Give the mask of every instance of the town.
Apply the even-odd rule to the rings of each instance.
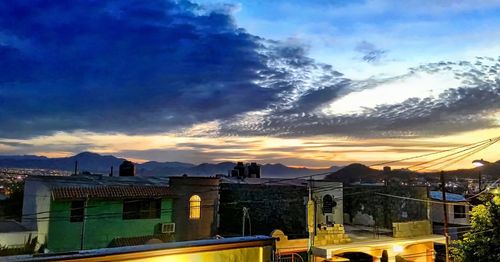
[[[444,261],[451,241],[459,240],[471,229],[471,209],[481,203],[480,196],[500,194],[497,186],[500,165],[478,159],[474,164],[481,167],[469,169],[469,175],[450,179],[452,171],[447,174],[444,190],[440,185],[440,178],[429,176],[416,177],[407,170],[393,170],[388,166],[374,173],[359,164],[350,165],[329,174],[313,174],[296,177],[272,178],[259,164],[238,162],[224,174],[197,176],[185,174],[174,176],[139,176],[135,164],[126,160],[108,174],[80,171],[76,160],[74,172],[37,169],[2,169],[3,202],[18,201],[19,214],[3,205],[0,227],[0,254],[13,261],[66,259],[71,260],[89,259],[102,261],[139,260],[148,257],[194,260],[225,260],[233,257],[240,261],[362,261]],[[342,173],[355,172],[362,175],[353,180],[354,174],[348,174],[347,181],[342,179]],[[406,172],[406,178],[399,172]]]
[[[0,5],[0,261],[13,261],[262,262],[433,262],[500,262],[500,1],[391,0],[1,0]]]

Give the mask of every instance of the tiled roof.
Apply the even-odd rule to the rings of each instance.
[[[70,199],[97,198],[116,199],[132,197],[137,198],[164,197],[172,195],[169,188],[165,186],[138,186],[129,185],[125,186],[105,186],[83,187],[77,187],[73,186],[69,187],[56,187],[51,190],[53,198],[57,200]]]

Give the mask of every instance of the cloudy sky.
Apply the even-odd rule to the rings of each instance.
[[[50,156],[66,156],[82,151],[108,153],[137,160],[178,161],[197,163],[230,160],[251,160],[299,166],[322,167],[357,162],[370,164],[432,152],[475,142],[500,135],[500,1],[394,1],[372,0],[363,1],[235,0],[150,1],[128,0],[73,0],[7,0],[0,2],[0,154],[36,154]],[[500,159],[500,147],[496,145],[473,156],[493,160]],[[469,158],[451,167],[469,166]]]

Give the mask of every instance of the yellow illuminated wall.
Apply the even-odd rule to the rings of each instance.
[[[136,258],[131,257],[120,261],[145,262],[241,262],[247,261],[250,262],[270,262],[272,255],[272,246],[266,246],[264,247],[254,247],[230,249],[214,251],[200,252],[186,254],[164,255],[157,256],[146,258]]]

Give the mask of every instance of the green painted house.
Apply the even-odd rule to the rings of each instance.
[[[38,238],[39,247],[51,252],[73,251],[77,250],[167,242],[174,241],[175,237],[175,225],[173,221],[173,198],[167,181],[160,178],[130,177],[112,177],[96,175],[78,175],[67,177],[35,176],[27,179],[25,186],[25,196],[23,208],[23,225],[38,232]]]

